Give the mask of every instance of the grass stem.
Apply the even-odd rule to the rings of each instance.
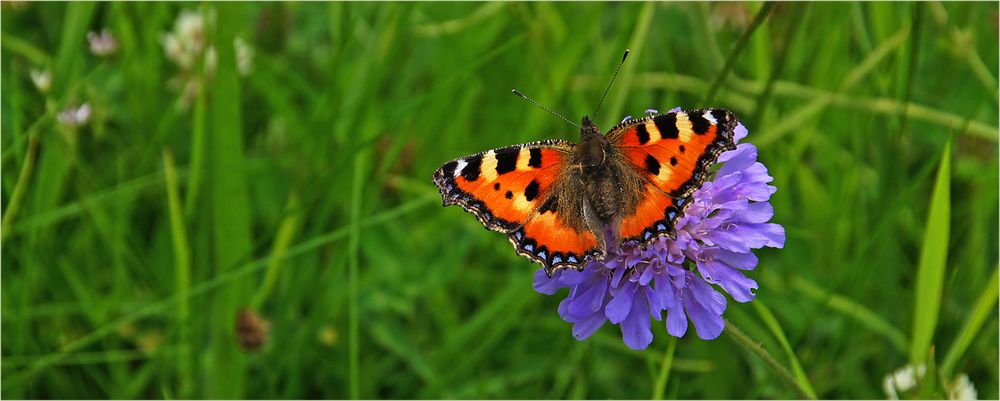
[[[764,361],[767,366],[783,381],[796,392],[798,396],[807,399],[817,399],[811,393],[801,386],[801,385],[789,371],[785,368],[766,350],[757,342],[751,339],[740,330],[730,321],[725,320],[725,331],[736,344],[749,351]]]

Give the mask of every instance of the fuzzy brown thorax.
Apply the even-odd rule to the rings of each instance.
[[[586,116],[582,119],[581,137],[575,157],[574,164],[580,166],[580,179],[584,187],[583,193],[589,195],[587,201],[591,210],[596,213],[596,217],[601,223],[608,224],[615,220],[621,213],[623,205],[621,190],[621,184],[611,157],[614,150],[609,141]]]

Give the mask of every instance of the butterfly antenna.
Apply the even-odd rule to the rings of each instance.
[[[596,117],[597,113],[600,109],[603,102],[624,63],[629,53],[629,49],[626,49],[623,55],[622,59],[615,72],[613,76],[611,81],[603,94],[599,103],[592,116],[592,117]]]
[[[577,124],[563,116],[539,104],[516,89],[512,89],[512,93],[528,101],[538,107],[558,117],[572,125],[578,128],[583,129],[579,124]]]

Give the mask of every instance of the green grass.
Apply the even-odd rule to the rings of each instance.
[[[943,382],[965,372],[983,398],[998,398],[998,88],[997,3],[778,3],[755,25],[764,3],[249,3],[4,3],[0,19],[0,118],[2,227],[0,393],[5,398],[795,398],[883,398],[882,379],[911,361],[925,361],[936,375],[912,395],[941,396]],[[608,325],[579,343],[556,312],[559,299],[532,291],[533,263],[515,255],[507,241],[456,207],[442,208],[430,175],[442,162],[493,147],[548,138],[578,139],[574,128],[510,94],[512,87],[574,120],[593,110],[625,47],[632,50],[596,121],[602,128],[649,108],[726,106],[739,115],[775,180],[774,221],[787,228],[785,249],[760,251],[758,304],[730,302],[725,317],[771,357],[766,361],[731,339],[672,338],[654,321],[654,342],[645,352],[627,349],[617,328]],[[162,40],[183,10],[215,15],[205,38],[217,48],[214,75],[200,67],[184,71],[166,56]],[[267,343],[257,351],[244,351],[235,341],[236,314],[249,307],[271,322]],[[118,51],[107,59],[89,53],[85,33],[105,28],[119,39]],[[58,112],[85,102],[94,108],[88,125],[74,128],[59,124]],[[239,74],[234,36],[253,47],[252,69]],[[50,69],[53,86],[44,94],[32,85],[30,70]],[[185,97],[181,84],[197,76],[204,90]]]

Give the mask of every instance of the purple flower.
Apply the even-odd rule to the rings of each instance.
[[[687,333],[689,319],[701,339],[714,339],[720,335],[724,326],[722,315],[727,305],[726,299],[716,286],[740,303],[754,300],[757,282],[743,275],[743,271],[754,269],[759,261],[751,250],[766,247],[782,248],[785,240],[784,227],[768,222],[774,214],[769,200],[776,188],[768,184],[773,180],[765,166],[757,161],[757,150],[752,144],[739,144],[736,149],[722,153],[718,160],[721,165],[714,178],[696,191],[683,216],[676,221],[676,239],[662,238],[643,250],[637,245],[627,244],[616,250],[610,250],[604,261],[592,261],[581,271],[560,269],[549,278],[541,268],[534,274],[534,290],[552,296],[559,288],[569,288],[569,295],[560,303],[558,311],[563,319],[573,324],[573,336],[578,340],[587,339],[607,321],[620,326],[625,344],[634,349],[644,349],[652,342],[651,319],[661,321],[666,310],[666,329],[671,336],[682,337]],[[741,123],[736,127],[734,137],[737,142],[749,133]]]

